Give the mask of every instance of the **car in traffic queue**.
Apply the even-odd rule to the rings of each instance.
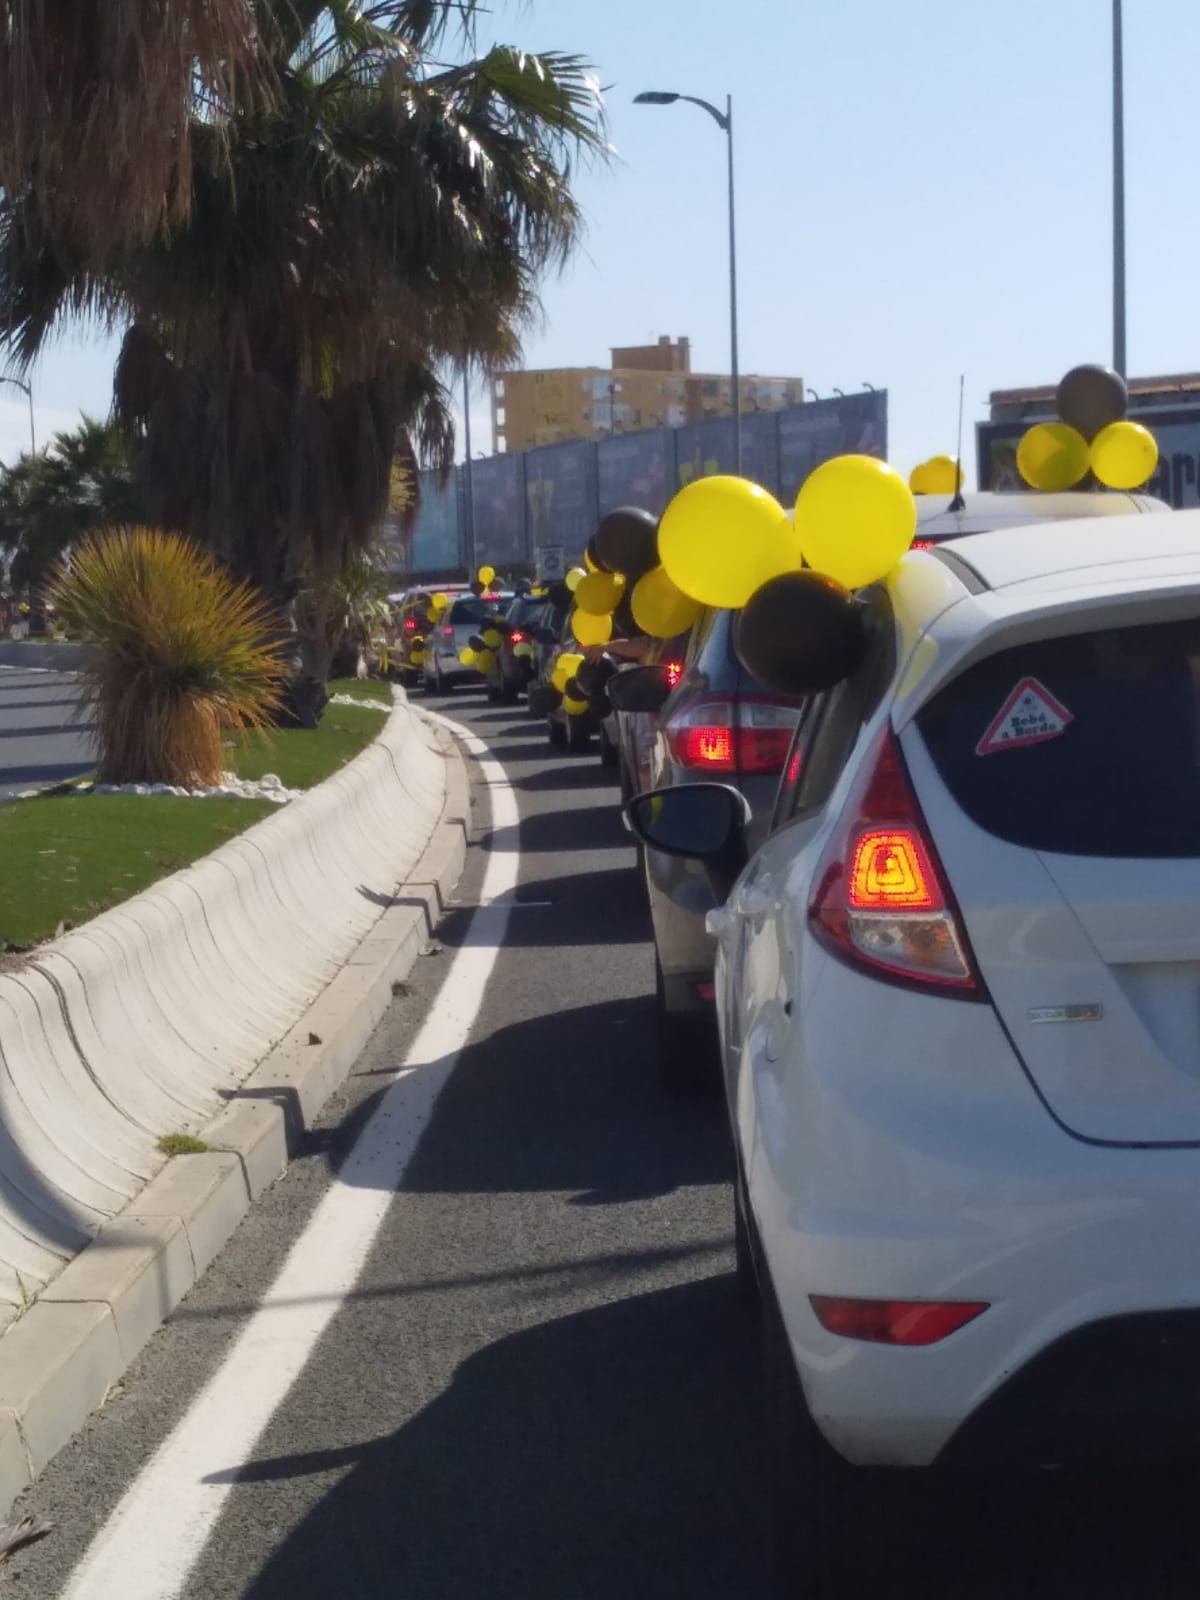
[[[426,639],[424,658],[424,690],[431,694],[449,693],[460,685],[484,683],[483,675],[473,666],[463,664],[459,656],[482,631],[493,624],[512,601],[512,594],[487,592],[479,596],[468,589],[450,597],[450,603],[441,621],[430,626]]]
[[[735,612],[706,610],[691,631],[682,670],[671,665],[654,673],[628,668],[607,686],[614,707],[624,795],[676,784],[695,784],[719,776],[741,790],[752,808],[747,840],[752,848],[764,839],[773,799],[803,701],[781,698],[753,680],[738,661],[733,646]],[[642,852],[655,943],[658,1070],[665,1087],[684,1088],[712,1073],[713,969],[716,948],[704,922],[714,903],[707,876],[698,862],[649,848]],[[1146,493],[1105,492],[1083,493],[980,493],[919,497],[916,548],[928,548],[964,534],[993,529],[1017,530],[1030,524],[1170,512],[1167,504]]]
[[[545,595],[529,592],[515,597],[505,613],[502,642],[495,652],[495,660],[488,675],[489,700],[514,705],[526,690],[536,674],[536,643],[532,634],[546,610],[547,600]]]
[[[704,864],[713,885],[718,1020],[736,1163],[738,1274],[764,1308],[779,1550],[804,1594],[866,1593],[860,1565],[898,1508],[894,1468],[964,1467],[997,1461],[1057,1465],[1195,1452],[1200,1343],[1200,767],[1200,511],[1023,526],[964,537],[908,554],[885,580],[860,594],[861,638],[852,667],[805,709],[760,846],[751,850],[747,797],[732,785],[675,786],[631,801],[628,818],[647,846]]]

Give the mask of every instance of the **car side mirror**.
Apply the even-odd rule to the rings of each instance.
[[[654,713],[660,710],[673,690],[664,664],[625,668],[618,672],[606,685],[609,701],[617,712]]]
[[[625,808],[628,828],[646,845],[663,853],[702,861],[717,900],[723,903],[748,860],[746,830],[752,816],[750,806],[739,790],[727,785],[698,783],[658,790],[635,796]]]

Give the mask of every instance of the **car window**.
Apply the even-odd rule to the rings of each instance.
[[[1041,851],[1115,858],[1200,858],[1200,618],[1030,641],[980,661],[954,680],[919,715],[916,723],[942,779],[959,806],[980,827],[1005,841]]]
[[[802,714],[781,777],[771,831],[818,812],[828,801],[856,745],[863,727],[872,718],[896,670],[895,631],[890,602],[882,588],[869,591],[862,599],[868,610],[868,644],[859,670],[825,694],[812,697]]]
[[[522,626],[534,622],[546,603],[543,599],[525,596],[517,598],[508,609],[507,620],[515,626]]]
[[[493,619],[498,613],[497,604],[472,596],[454,601],[450,614],[449,620],[451,624],[481,623]]]

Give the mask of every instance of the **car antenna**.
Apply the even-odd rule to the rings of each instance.
[[[960,377],[960,388],[956,464],[956,487],[954,497],[947,509],[952,512],[958,512],[966,509],[962,491],[963,476],[962,471],[962,445],[965,374]]]

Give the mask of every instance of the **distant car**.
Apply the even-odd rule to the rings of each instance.
[[[536,644],[532,632],[545,612],[547,604],[546,597],[527,594],[515,597],[505,615],[505,638],[496,653],[496,660],[488,679],[489,699],[514,705],[536,674]]]
[[[427,693],[437,694],[450,692],[460,684],[483,683],[482,675],[473,667],[462,666],[459,653],[470,645],[470,641],[496,620],[513,597],[509,594],[487,594],[481,597],[470,593],[460,593],[451,603],[441,622],[431,626],[425,646],[424,686]]]
[[[470,592],[465,585],[438,585],[433,588],[415,587],[389,597],[392,608],[392,633],[391,666],[392,674],[408,687],[414,687],[422,681],[424,674],[424,655],[427,638],[433,626],[427,615],[433,592],[445,593],[449,599]]]
[[[753,813],[746,840],[753,850],[765,836],[773,797],[802,705],[770,694],[744,672],[732,651],[734,612],[710,610],[694,627],[681,679],[672,691],[664,675],[639,689],[646,707],[661,705],[656,717],[622,715],[631,749],[621,754],[631,792],[701,782],[718,776],[744,793]],[[648,849],[642,853],[656,946],[659,1070],[664,1085],[679,1087],[712,1070],[712,1058],[696,1030],[712,1034],[714,941],[705,929],[706,912],[714,905],[707,875],[700,863]],[[1107,492],[1052,494],[967,493],[955,511],[946,496],[923,496],[918,501],[917,548],[927,548],[966,533],[1132,513],[1169,513],[1170,508],[1150,495]],[[624,682],[633,699],[640,693],[631,673],[614,680],[608,695],[615,701]]]
[[[562,746],[575,754],[587,751],[598,725],[593,709],[571,714],[564,709],[561,697],[554,697],[549,703],[545,715],[549,743],[554,746]],[[581,649],[571,630],[570,614],[566,614],[559,623],[559,636],[557,644],[548,651],[545,659],[543,683],[548,684],[558,658],[566,653],[579,653]]]
[[[923,1467],[961,1476],[978,1464],[1173,1463],[1149,1483],[1190,1481],[1198,1444],[1200,1160],[1200,511],[980,533],[912,554],[863,595],[863,648],[843,679],[810,702],[768,819],[769,838],[746,859],[746,798],[723,782],[636,798],[628,815],[651,849],[689,850],[713,875],[718,1005],[733,1140],[739,1282],[762,1301],[781,1594],[966,1593],[950,1567],[893,1585],[875,1558],[906,1517],[934,1537],[943,1506],[922,1507]]]

